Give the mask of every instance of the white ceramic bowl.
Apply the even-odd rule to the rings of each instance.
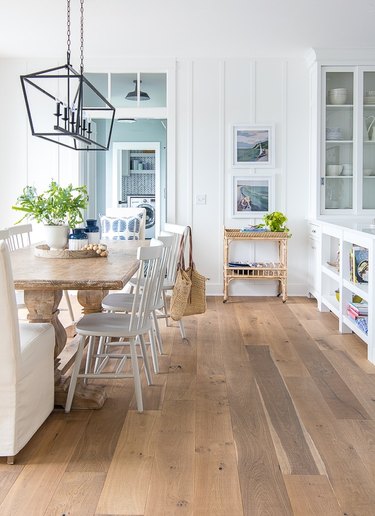
[[[331,96],[330,94],[329,99],[329,103],[335,105],[341,105],[345,104],[347,97],[346,95],[337,95]]]
[[[353,165],[351,164],[343,164],[343,169],[341,175],[344,176],[352,176],[353,174]]]
[[[328,176],[340,176],[343,170],[343,165],[327,165],[326,169],[327,175]]]

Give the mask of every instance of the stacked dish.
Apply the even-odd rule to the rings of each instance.
[[[364,100],[364,104],[375,104],[375,91],[368,91],[365,93]]]
[[[342,130],[339,128],[326,128],[326,139],[329,140],[339,140],[343,139]]]
[[[330,90],[328,94],[328,99],[330,104],[339,105],[345,104],[347,97],[347,89],[345,88],[337,88]]]
[[[326,175],[329,176],[340,176],[343,170],[343,165],[327,165],[326,171]]]

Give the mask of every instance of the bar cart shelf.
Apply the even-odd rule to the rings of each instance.
[[[256,231],[242,231],[238,229],[232,229],[224,228],[224,293],[223,302],[225,303],[228,299],[229,282],[234,279],[243,280],[278,280],[278,296],[282,296],[283,303],[287,300],[287,241],[289,237],[288,233],[284,232]],[[278,262],[231,262],[229,258],[230,252],[230,244],[234,241],[242,240],[251,242],[262,241],[276,242],[278,246]]]

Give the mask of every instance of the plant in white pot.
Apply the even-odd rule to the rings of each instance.
[[[74,228],[83,221],[83,216],[82,212],[88,205],[88,196],[86,186],[74,187],[70,184],[65,187],[58,185],[55,181],[51,181],[50,185],[45,192],[38,194],[35,187],[30,186],[26,186],[23,190],[22,194],[18,197],[16,203],[12,208],[16,210],[25,212],[25,214],[17,223],[27,218],[35,220],[38,223],[43,223],[45,227],[45,240],[51,249],[60,249],[65,247],[67,243],[69,232],[69,228]]]

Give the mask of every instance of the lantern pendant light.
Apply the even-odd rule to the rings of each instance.
[[[70,0],[67,0],[67,63],[61,66],[21,76],[21,82],[29,121],[32,134],[41,138],[75,150],[85,150],[89,151],[108,150],[110,143],[115,115],[115,109],[97,89],[87,79],[84,75],[83,41],[83,14],[84,0],[80,0],[80,72],[75,71],[70,62],[71,53],[70,24]],[[93,118],[103,120],[98,126],[93,122]]]

